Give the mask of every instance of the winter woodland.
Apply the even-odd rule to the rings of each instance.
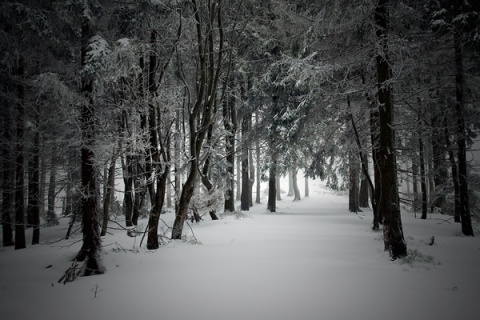
[[[0,3],[0,190],[3,249],[0,253],[0,303],[15,301],[2,297],[12,285],[1,277],[13,268],[24,268],[42,252],[56,262],[51,269],[66,286],[79,282],[77,275],[99,282],[120,272],[137,273],[128,285],[134,292],[168,263],[189,264],[191,269],[182,267],[192,286],[178,289],[175,282],[158,283],[159,290],[170,290],[181,297],[183,291],[193,290],[201,295],[199,286],[217,288],[219,266],[205,265],[194,244],[201,244],[206,256],[214,260],[219,234],[227,237],[233,224],[232,241],[242,233],[239,256],[220,245],[217,253],[237,259],[233,262],[220,258],[220,265],[240,271],[240,280],[260,271],[270,289],[284,279],[297,289],[291,277],[302,255],[295,250],[309,250],[308,259],[351,259],[361,275],[369,265],[390,278],[402,272],[402,263],[426,262],[432,269],[441,264],[417,247],[420,240],[426,249],[446,244],[474,255],[472,266],[479,266],[479,246],[474,237],[480,216],[480,178],[475,157],[479,120],[478,101],[480,93],[480,1],[451,0],[394,1],[390,0],[87,0],[48,1],[7,0]],[[319,319],[313,309],[302,318],[300,310],[309,310],[319,289],[305,283],[322,272],[302,264],[297,272],[306,272],[298,281],[310,289],[294,313],[268,312],[250,295],[249,303],[256,306],[244,315],[252,319]],[[373,241],[361,241],[364,255],[340,250],[313,250],[312,241],[326,241],[326,249],[349,240],[346,229],[352,229],[352,247],[362,231]],[[199,318],[235,319],[240,305],[221,299],[219,315],[213,316],[199,306],[198,296],[190,291],[188,303],[204,311]],[[269,235],[285,250],[273,253],[272,262],[283,260],[238,270],[234,263],[255,263],[256,245],[270,252]],[[264,289],[258,296],[279,297],[279,310],[296,297]],[[472,288],[468,287],[458,305],[469,319]],[[195,312],[180,311],[170,304],[168,319],[195,318]],[[325,319],[349,319],[349,314],[331,309]],[[132,270],[136,258],[160,265]],[[130,266],[122,270],[108,255],[113,253]],[[364,313],[359,319],[377,319],[389,310],[381,308],[379,315]],[[98,283],[92,290],[92,297],[108,295]],[[326,234],[338,232],[346,238],[321,237],[312,226]],[[155,289],[149,287],[145,304],[154,304]],[[287,241],[270,230],[270,223],[284,231]],[[467,254],[457,261],[459,273],[468,263]],[[218,296],[211,290],[212,297],[200,301],[214,305]],[[66,249],[58,253],[44,247],[58,246]],[[415,233],[410,236],[404,227],[405,220]],[[332,196],[337,206],[327,211]],[[133,248],[120,245],[135,240]],[[455,282],[447,288],[461,291]],[[438,320],[450,313],[438,311]],[[407,312],[403,318],[416,318]]]

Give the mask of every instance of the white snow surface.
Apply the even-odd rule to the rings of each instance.
[[[270,213],[265,210],[266,199],[238,218],[233,215],[222,216],[219,221],[211,221],[207,214],[202,222],[185,227],[188,241],[167,241],[158,250],[150,251],[138,246],[141,238],[128,237],[125,231],[112,229],[103,240],[102,258],[107,271],[102,275],[81,277],[64,285],[57,282],[80,247],[81,231],[68,240],[60,240],[65,236],[68,220],[62,218],[60,226],[41,229],[41,244],[16,251],[9,247],[0,249],[0,308],[3,319],[87,319],[244,320],[308,320],[443,319],[479,319],[480,263],[480,237],[462,237],[459,225],[447,216],[432,214],[425,220],[415,219],[414,214],[405,210],[402,214],[405,236],[409,250],[417,256],[410,261],[392,261],[383,249],[382,233],[371,231],[372,211],[367,209],[357,214],[348,212],[347,196],[330,191],[317,183],[311,188],[310,197],[297,202],[286,196],[278,204],[278,213]],[[173,213],[161,216],[167,225],[172,225]],[[433,246],[428,245],[432,236],[436,236]],[[200,243],[193,243],[193,234]]]

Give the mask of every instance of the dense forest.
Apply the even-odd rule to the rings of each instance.
[[[480,180],[468,157],[476,137],[480,80],[480,2],[461,0],[251,0],[38,0],[5,0],[0,5],[0,167],[3,246],[27,247],[26,232],[33,232],[32,245],[39,243],[42,228],[57,224],[58,216],[70,217],[70,230],[75,223],[82,223],[83,244],[75,259],[86,263],[85,274],[104,272],[98,252],[112,214],[122,212],[128,228],[135,226],[140,218],[146,218],[146,248],[159,248],[158,229],[162,212],[169,207],[176,212],[171,239],[182,239],[186,220],[218,219],[218,212],[236,212],[235,200],[239,199],[243,212],[260,200],[260,181],[268,181],[268,210],[275,213],[280,177],[289,177],[295,202],[301,200],[297,178],[298,172],[304,173],[308,191],[308,178],[326,179],[328,187],[349,191],[349,210],[355,213],[368,206],[373,210],[372,228],[383,232],[385,249],[394,260],[407,254],[400,213],[403,206],[418,212],[424,220],[430,210],[454,217],[464,235],[473,237],[472,219],[478,217]]]

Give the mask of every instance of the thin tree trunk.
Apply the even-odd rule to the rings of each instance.
[[[32,239],[32,245],[39,244],[40,238],[40,171],[40,123],[40,108],[38,104],[36,104],[35,109],[35,129],[33,140],[33,151],[31,165],[30,167],[32,175],[29,182],[29,198],[28,208],[29,214],[32,219],[33,232]]]
[[[466,153],[466,135],[464,115],[464,88],[465,84],[463,62],[463,51],[461,41],[461,33],[460,26],[456,26],[454,33],[455,66],[456,100],[455,108],[457,121],[457,133],[458,161],[458,175],[460,198],[460,212],[462,229],[462,233],[467,236],[474,236],[471,219],[469,204],[468,175]]]
[[[236,109],[235,103],[236,101],[234,93],[230,91],[234,90],[233,77],[231,77],[225,84],[228,88],[227,96],[223,103],[223,113],[224,127],[227,133],[225,139],[225,148],[227,167],[227,188],[225,195],[224,212],[235,212],[235,195],[234,191],[235,187],[235,135],[237,130]]]
[[[419,129],[418,138],[419,158],[420,172],[420,181],[422,200],[422,210],[421,219],[426,219],[428,210],[427,195],[427,186],[426,181],[427,177],[426,175],[425,160],[425,156],[423,138],[424,133],[422,128],[423,126],[421,116],[421,109],[419,114],[418,125]],[[418,99],[418,104],[420,108],[421,108],[420,99]]]
[[[7,101],[6,105],[2,106],[0,112],[4,112],[3,119],[3,133],[2,150],[3,158],[2,165],[3,169],[2,176],[2,222],[3,246],[5,247],[14,245],[13,237],[12,218],[12,206],[13,200],[12,187],[14,184],[14,179],[12,167],[12,152],[11,143],[12,139],[11,128],[11,114],[10,116],[11,108]]]
[[[281,201],[282,200],[281,195],[280,177],[280,176],[277,171],[276,182],[276,197],[277,201]]]
[[[249,203],[249,191],[250,187],[249,170],[248,145],[245,137],[249,130],[249,123],[248,118],[251,116],[248,114],[243,117],[242,123],[242,131],[243,143],[241,151],[241,157],[242,155],[241,164],[242,191],[241,194],[241,211],[249,211],[250,206]]]
[[[24,60],[21,55],[18,62],[18,77],[19,77],[17,85],[17,114],[16,147],[15,176],[15,250],[26,248],[25,228],[24,213],[25,215],[24,194],[24,152],[25,108],[24,78],[25,70]]]
[[[108,170],[108,175],[106,183],[105,182],[106,187],[104,195],[103,210],[103,218],[101,230],[101,236],[105,236],[107,232],[111,204],[114,192],[115,172],[115,157],[112,157]]]
[[[460,191],[457,165],[455,160],[455,156],[452,148],[450,138],[450,134],[448,128],[448,122],[446,116],[444,119],[444,130],[446,145],[449,157],[452,175],[452,180],[454,188],[454,222],[461,223],[461,218],[460,211],[461,213],[460,195]]]
[[[305,181],[305,197],[309,197],[309,180],[308,175],[305,175],[304,179]]]
[[[256,173],[257,177],[256,178],[256,198],[255,202],[258,204],[262,203],[261,202],[261,184],[260,157],[260,144],[259,139],[255,140],[256,160],[256,166],[257,170]],[[257,111],[255,114],[256,124],[260,123],[259,122],[259,116]]]

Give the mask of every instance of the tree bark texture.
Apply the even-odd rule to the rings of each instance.
[[[390,252],[392,259],[402,257],[407,255],[407,249],[404,237],[400,212],[396,168],[396,163],[393,126],[393,110],[392,91],[390,82],[391,76],[390,62],[388,59],[388,38],[387,29],[389,16],[388,13],[389,0],[380,0],[375,9],[376,39],[380,46],[381,51],[376,53],[376,63],[378,90],[379,116],[379,145],[377,153],[377,162],[381,175],[380,180],[381,196],[378,205],[378,211],[383,213],[384,221],[383,229],[385,249]]]
[[[81,130],[81,181],[82,199],[81,203],[82,211],[82,224],[83,240],[82,247],[74,260],[81,261],[86,261],[84,272],[85,277],[92,274],[100,274],[105,271],[100,258],[101,243],[99,223],[97,216],[97,179],[95,169],[94,155],[93,148],[95,140],[95,114],[93,98],[93,80],[91,76],[87,75],[83,75],[81,81],[81,91],[85,97],[85,101],[81,108],[80,120]],[[81,60],[83,65],[85,62],[89,40],[92,34],[89,21],[85,18],[82,24],[82,37]]]

